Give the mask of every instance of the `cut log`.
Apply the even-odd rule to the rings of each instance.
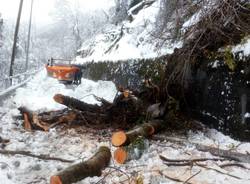
[[[61,95],[63,94],[56,94],[54,97],[54,99],[56,102],[66,106],[72,109],[75,109],[81,111],[87,111],[96,112],[94,113],[100,112],[100,107],[97,105],[88,104],[72,97]]]
[[[124,164],[126,162],[128,155],[126,149],[125,149],[122,147],[118,148],[114,151],[114,159],[115,159],[117,163],[122,164]]]
[[[88,160],[71,166],[60,172],[50,178],[50,184],[69,184],[77,182],[87,177],[100,176],[101,176],[101,171],[106,167],[107,167],[110,161],[111,157],[110,149],[107,147],[105,147],[104,146],[99,148],[98,152],[92,157]]]
[[[141,126],[136,128],[132,130],[127,132],[121,131],[115,132],[112,136],[112,145],[117,147],[122,146],[128,145],[129,144],[135,140],[140,136],[147,137],[145,138],[149,137],[155,133],[156,133],[163,129],[164,127],[164,121],[160,120],[153,120],[143,124]]]
[[[143,137],[138,137],[137,139],[127,146],[120,147],[115,150],[114,154],[114,158],[118,164],[123,164],[128,161],[131,160],[139,159],[142,155],[145,150],[147,149],[148,145],[149,145],[148,140]]]

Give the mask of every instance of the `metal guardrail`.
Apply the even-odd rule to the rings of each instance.
[[[10,77],[6,77],[2,79],[0,79],[0,97],[6,94],[11,92],[12,91],[28,82],[34,74],[41,70],[36,70],[34,71],[29,71],[19,74]]]

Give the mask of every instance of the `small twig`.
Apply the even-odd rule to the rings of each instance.
[[[199,171],[187,179],[183,184],[185,184],[197,175],[202,171],[200,169]]]
[[[21,151],[5,150],[0,150],[0,154],[9,155],[21,155],[37,158],[43,160],[51,160],[65,162],[70,163],[74,162],[74,160],[70,160],[59,158],[53,157],[47,156],[49,155],[37,155],[30,153],[32,152],[26,151]]]
[[[167,162],[163,163],[168,166],[192,166],[193,163],[191,162],[177,163],[165,163]]]
[[[225,164],[217,165],[222,168],[227,167],[234,167],[232,166],[240,167],[245,169],[250,170],[250,168],[247,167],[242,164],[238,163],[226,163],[228,164]]]
[[[124,171],[116,167],[112,166],[108,166],[107,168],[115,169],[115,170],[120,172],[127,176],[128,180],[130,180],[130,176]]]
[[[208,160],[213,161],[224,161],[227,159],[221,158],[206,158],[190,159],[178,159],[180,160],[174,159],[169,159],[161,155],[160,156],[159,155],[160,159],[166,162],[199,162],[210,161]]]
[[[102,182],[105,178],[111,174],[117,170],[115,170],[111,171],[111,167],[109,171],[109,172],[103,176],[100,180],[99,180],[94,184],[98,184]]]

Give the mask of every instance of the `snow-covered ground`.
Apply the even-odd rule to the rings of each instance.
[[[109,146],[113,152],[115,148],[110,145],[110,137],[111,133],[109,129],[105,130],[94,130],[84,127],[64,129],[59,127],[52,129],[48,132],[37,131],[31,132],[26,131],[22,126],[22,121],[13,119],[13,116],[18,115],[17,107],[24,105],[33,110],[46,110],[59,109],[63,107],[54,103],[52,97],[54,94],[59,93],[76,97],[90,103],[95,102],[91,95],[94,94],[112,101],[116,93],[115,85],[111,82],[103,81],[96,82],[83,79],[80,86],[69,87],[59,83],[54,79],[47,77],[45,71],[42,71],[24,87],[17,90],[15,94],[10,99],[6,99],[3,107],[0,107],[0,121],[1,125],[0,132],[0,137],[11,140],[4,149],[13,150],[21,150],[30,151],[35,154],[47,154],[53,157],[58,157],[73,160],[79,162],[88,158],[96,152],[99,146],[104,145]],[[232,167],[220,168],[218,165],[228,162],[216,161],[207,161],[202,163],[208,168],[212,168],[217,170],[207,169],[196,165],[179,167],[166,165],[160,160],[159,155],[174,159],[195,158],[215,158],[209,153],[201,152],[196,150],[194,143],[219,147],[223,149],[233,149],[243,153],[250,152],[250,143],[242,143],[234,140],[215,130],[208,130],[205,132],[189,132],[186,136],[174,135],[178,138],[182,140],[182,144],[175,143],[170,141],[157,141],[149,140],[149,146],[140,159],[130,161],[123,165],[119,165],[112,159],[110,167],[104,170],[101,177],[87,178],[79,182],[79,184],[100,183],[136,183],[131,180],[142,179],[144,184],[166,184],[177,183],[167,177],[176,178],[184,182],[192,176],[198,174],[188,181],[190,183],[223,184],[227,183],[234,184],[246,184],[250,183],[250,170],[245,169],[238,167]],[[60,170],[71,164],[55,161],[47,161],[19,155],[13,156],[9,156],[0,154],[0,183],[7,184],[18,184],[35,183],[44,184],[49,183],[50,176]],[[243,164],[250,169],[250,164]],[[160,135],[164,137],[167,133]]]

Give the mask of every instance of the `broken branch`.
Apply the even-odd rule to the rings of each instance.
[[[21,155],[37,158],[43,160],[52,160],[64,162],[71,163],[75,161],[72,160],[63,159],[61,158],[51,157],[47,155],[37,155],[30,153],[32,152],[26,151],[21,151],[5,150],[0,150],[0,154],[9,155]]]
[[[250,155],[245,154],[231,151],[227,150],[223,150],[223,149],[216,148],[209,146],[202,145],[198,144],[196,144],[196,148],[200,151],[206,152],[210,152],[213,155],[223,157],[229,159],[238,161],[243,162],[250,163]]]

